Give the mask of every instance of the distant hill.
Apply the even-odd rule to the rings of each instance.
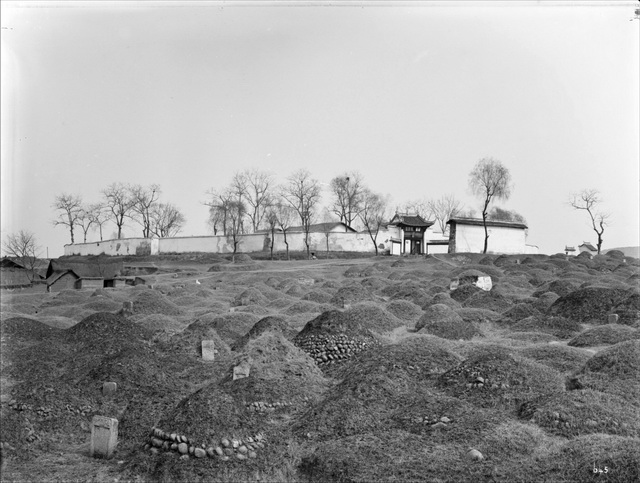
[[[621,247],[608,249],[602,252],[605,254],[610,251],[613,250],[618,250],[624,253],[624,255],[629,257],[640,258],[640,246],[633,246],[629,247]]]

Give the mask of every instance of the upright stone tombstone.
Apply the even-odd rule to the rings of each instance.
[[[608,317],[608,323],[611,324],[617,324],[619,320],[619,315],[617,314],[609,314]]]
[[[118,430],[118,419],[95,415],[92,420],[91,431],[90,456],[98,458],[112,458],[117,442]]]
[[[250,363],[247,361],[245,361],[233,368],[233,380],[235,380],[245,378],[249,376],[250,372]]]
[[[122,312],[124,316],[132,315],[133,313],[133,302],[131,301],[124,301],[123,304]]]
[[[104,382],[103,385],[102,390],[103,396],[107,396],[108,397],[112,396],[116,393],[117,387],[117,383],[115,382]]]
[[[479,288],[485,291],[490,291],[492,287],[492,280],[490,276],[479,276],[477,280],[475,285]]]
[[[202,340],[201,344],[202,358],[205,361],[214,361],[216,352],[215,347],[214,340]]]

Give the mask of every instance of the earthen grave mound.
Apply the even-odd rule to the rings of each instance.
[[[242,401],[249,410],[260,412],[265,408],[273,407],[277,409],[296,409],[304,405],[309,400],[315,400],[326,390],[327,384],[321,371],[308,355],[278,333],[264,332],[254,338],[250,339],[234,358],[233,367],[244,363],[249,370],[248,376],[234,380],[232,368],[220,385],[238,401]]]
[[[629,340],[636,339],[640,339],[640,330],[625,325],[615,324],[607,324],[586,330],[569,341],[568,345],[574,347],[590,347],[604,345],[615,344]]]
[[[385,307],[386,310],[393,315],[402,320],[409,321],[414,321],[418,319],[422,314],[422,309],[417,305],[407,300],[394,300],[387,303]]]
[[[550,334],[561,339],[567,339],[573,337],[582,330],[582,325],[574,320],[559,316],[538,315],[527,317],[510,326],[511,330],[517,332],[530,332],[535,331]]]
[[[500,408],[510,411],[516,412],[520,404],[545,396],[550,395],[564,391],[564,380],[558,372],[548,367],[519,356],[511,354],[508,349],[498,350],[490,347],[486,347],[467,358],[456,367],[448,371],[439,378],[439,387],[450,396],[457,397],[483,408]]]
[[[156,290],[145,289],[139,290],[133,298],[133,314],[160,314],[164,315],[175,316],[183,314],[183,310],[176,305]]]
[[[267,332],[282,334],[287,340],[296,334],[290,329],[288,321],[284,318],[279,316],[268,316],[261,319],[253,325],[249,331],[245,335],[232,345],[232,350],[236,351],[243,348],[249,341],[258,337]]]
[[[559,298],[549,309],[549,314],[562,316],[573,319],[580,322],[602,324],[607,322],[607,314],[615,307],[623,301],[628,298],[630,294],[624,290],[611,288],[597,287],[579,289]]]

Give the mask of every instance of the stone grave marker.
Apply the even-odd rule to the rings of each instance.
[[[131,301],[126,301],[124,302],[123,303],[123,310],[122,308],[123,315],[132,315],[133,313],[133,302]]]
[[[608,317],[608,323],[610,324],[614,324],[618,323],[619,319],[619,315],[617,314],[609,314]]]
[[[98,458],[110,458],[113,454],[117,443],[118,429],[118,419],[95,415],[92,420],[91,431],[90,456]]]
[[[249,376],[250,372],[250,363],[247,361],[245,361],[233,368],[233,380],[235,380],[245,378]]]
[[[102,390],[103,396],[112,396],[116,393],[117,387],[117,383],[115,382],[104,382],[103,385]]]
[[[204,361],[214,361],[215,357],[215,353],[217,352],[214,347],[214,340],[202,340],[201,345],[202,357]]]
[[[479,276],[477,280],[475,285],[479,288],[485,291],[490,291],[492,287],[492,280],[490,276]]]

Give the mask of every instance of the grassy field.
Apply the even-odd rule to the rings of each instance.
[[[146,278],[146,286],[58,292],[3,291],[1,303],[1,350],[0,433],[3,482],[92,482],[201,481],[205,482],[570,481],[640,481],[640,262],[616,252],[598,257],[446,255],[422,257],[357,257],[352,254],[319,254],[315,261],[295,252],[291,261],[239,254],[234,261],[218,255],[189,254],[125,259],[128,272]],[[95,414],[119,419],[118,445],[112,459],[90,458],[91,421]],[[201,341],[214,340],[215,361],[202,360]],[[491,276],[493,288],[488,293],[471,284],[476,276]],[[103,382],[117,382],[115,395],[103,395]],[[122,313],[123,303],[132,302],[132,312]],[[461,281],[457,289],[450,290],[452,280]]]

